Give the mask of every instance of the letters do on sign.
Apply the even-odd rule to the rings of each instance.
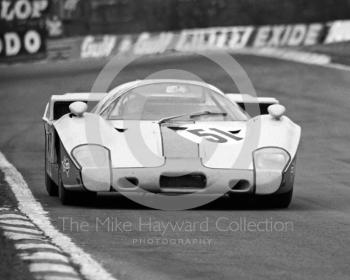
[[[14,32],[7,32],[1,36],[0,45],[0,55],[10,56],[14,56],[19,54],[22,50],[29,54],[37,53],[40,49],[42,44],[42,40],[41,35],[37,31],[33,30],[29,30],[22,34]]]
[[[0,0],[0,60],[8,61],[28,58],[42,56],[45,54],[46,39],[45,14],[48,8],[49,2],[48,0]]]

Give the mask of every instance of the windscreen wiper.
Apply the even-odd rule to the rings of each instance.
[[[191,115],[193,113],[186,113],[184,114],[176,115],[163,118],[159,120],[158,119],[158,124],[166,123],[167,122],[174,119],[182,117]]]
[[[188,116],[191,118],[193,118],[206,115],[220,115],[225,116],[228,114],[224,112],[218,112],[204,111],[200,111],[202,112],[192,113],[188,113],[177,115],[172,116],[163,118],[158,121],[158,124],[166,123],[167,122],[174,119],[186,116]]]
[[[218,115],[227,116],[227,113],[225,112],[218,112],[206,111],[202,111],[204,112],[195,113],[191,115],[190,114],[190,118],[193,118],[201,116],[210,115]]]

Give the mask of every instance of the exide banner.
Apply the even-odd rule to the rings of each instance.
[[[48,0],[0,0],[0,61],[9,61],[34,57],[45,55],[46,38],[45,15],[48,5]]]
[[[174,47],[178,51],[216,50],[232,50],[247,47],[271,47],[294,46],[314,45],[322,42],[327,31],[328,27],[326,24],[315,23],[311,24],[274,25],[261,26],[219,27],[212,28],[183,30],[180,34],[179,40]]]

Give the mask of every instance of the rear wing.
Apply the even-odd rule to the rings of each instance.
[[[99,101],[107,95],[107,93],[68,93],[61,95],[52,95],[49,102],[47,103],[43,117],[44,122],[51,122],[58,119],[69,112],[69,105],[76,101],[80,101],[88,103],[88,110],[93,108]]]
[[[249,105],[259,105],[260,113],[260,115],[264,114],[268,114],[268,112],[267,108],[271,105],[275,104],[279,104],[279,102],[276,98],[270,97],[254,97],[248,94],[240,94],[228,93],[226,94],[225,94],[230,100],[236,103],[244,110],[246,110]],[[257,110],[254,107],[255,111]]]

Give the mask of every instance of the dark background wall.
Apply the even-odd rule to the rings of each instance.
[[[337,19],[343,19],[350,18],[350,0],[51,0],[51,15],[57,15],[64,23],[64,36],[88,34],[115,33],[136,33],[144,31],[175,30],[189,28],[215,26],[250,25],[273,24],[303,22],[322,22]]]

